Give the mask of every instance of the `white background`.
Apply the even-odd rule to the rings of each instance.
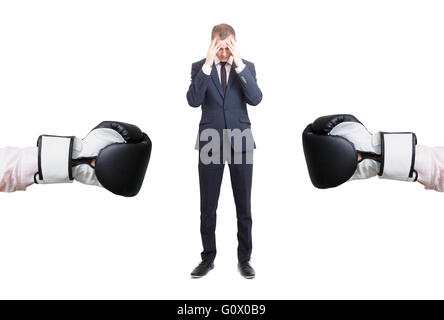
[[[188,299],[289,298],[444,298],[444,194],[424,190],[420,184],[374,179],[351,182],[331,190],[315,190],[309,179],[302,149],[301,134],[306,125],[319,116],[336,113],[353,113],[372,131],[415,131],[421,144],[444,145],[443,122],[444,93],[444,4],[439,1],[385,1],[155,1],[1,1],[0,6],[0,146],[32,146],[40,134],[83,135],[104,119],[137,123],[153,140],[152,156],[141,193],[133,198],[118,197],[105,190],[80,184],[32,186],[26,191],[0,195],[0,298],[130,298],[143,299],[178,298]],[[201,280],[191,280],[188,275],[200,260],[199,201],[197,154],[193,149],[201,111],[188,106],[185,96],[190,80],[191,63],[206,57],[212,26],[225,21],[235,27],[242,56],[256,64],[258,82],[265,96],[260,106],[248,108],[257,145],[253,183],[253,264],[257,272],[256,280],[245,280],[237,273],[235,208],[227,169],[219,202],[217,234],[218,254],[213,272]]]

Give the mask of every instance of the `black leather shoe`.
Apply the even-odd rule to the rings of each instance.
[[[191,275],[192,278],[200,278],[204,276],[211,270],[214,268],[214,263],[203,260],[192,272]]]
[[[247,279],[251,279],[255,278],[255,271],[252,266],[251,266],[249,261],[244,261],[246,262],[238,263],[238,268],[240,273],[243,277]]]

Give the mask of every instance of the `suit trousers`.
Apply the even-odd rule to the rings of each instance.
[[[246,162],[248,155],[252,160],[253,151],[242,152],[242,163],[238,163],[232,160],[237,156],[241,155],[231,150],[231,157],[232,161],[228,165],[230,172],[231,184],[236,207],[238,248],[237,252],[239,263],[250,260],[252,248],[252,238],[251,231],[252,227],[251,206],[251,199],[252,177],[253,166],[252,161]],[[216,242],[215,238],[216,220],[216,213],[222,180],[226,159],[224,159],[218,164],[212,163],[208,164],[204,164],[199,160],[199,175],[201,206],[201,223],[200,228],[203,246],[203,250],[201,254],[202,260],[213,262],[216,255]]]

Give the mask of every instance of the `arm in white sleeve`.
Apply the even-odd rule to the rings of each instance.
[[[0,192],[12,192],[20,190],[26,190],[26,187],[34,183],[34,175],[38,170],[38,147],[21,148],[8,147],[4,148],[0,148]]]
[[[418,173],[418,177],[417,181],[424,185],[426,189],[430,189],[442,192],[444,192],[444,147],[430,147],[421,145],[417,145],[416,150],[415,169]]]
[[[245,68],[245,64],[243,64],[235,68],[235,70],[237,74],[241,73],[244,69]]]
[[[202,70],[204,73],[205,74],[209,76],[211,74],[212,68],[207,66],[205,64],[202,66]]]

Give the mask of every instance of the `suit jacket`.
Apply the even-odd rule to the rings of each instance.
[[[251,123],[248,116],[247,108],[247,104],[255,106],[262,100],[262,93],[257,84],[255,68],[253,63],[243,60],[245,67],[238,75],[235,69],[234,62],[229,73],[225,97],[222,88],[215,65],[213,63],[211,74],[207,75],[202,71],[202,67],[205,62],[205,58],[192,64],[191,79],[191,83],[187,93],[187,99],[190,106],[197,107],[202,106],[202,114],[199,126],[198,137],[195,148],[199,150],[207,141],[199,142],[200,133],[205,129],[212,128],[217,130],[222,138],[223,129],[239,129],[242,131],[248,129],[245,134],[249,140],[254,141],[251,131]],[[255,146],[250,146],[247,144],[238,145],[232,137],[231,146],[235,152],[248,151],[254,150]]]

